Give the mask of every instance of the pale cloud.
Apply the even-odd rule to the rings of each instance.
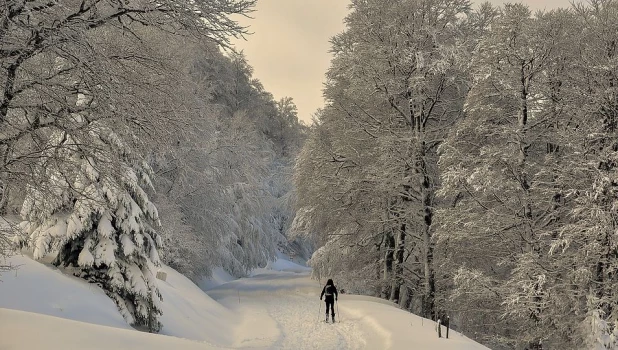
[[[254,33],[248,37],[246,41],[235,41],[236,46],[244,51],[250,64],[254,67],[254,74],[277,99],[286,96],[292,97],[298,108],[300,119],[308,123],[313,113],[324,104],[322,93],[324,75],[330,64],[330,46],[329,39],[334,35],[344,30],[343,20],[347,13],[348,1],[340,0],[258,0],[256,10],[253,14],[254,19],[242,19],[241,23],[250,26],[250,31]],[[549,10],[560,7],[570,7],[570,0],[526,0],[518,2],[526,3],[533,10]],[[507,2],[516,2],[507,0],[490,0],[491,4],[500,5]],[[484,1],[474,1],[476,5]]]

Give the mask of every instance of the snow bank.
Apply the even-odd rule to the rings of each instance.
[[[198,284],[201,289],[205,291],[226,283],[237,279],[228,273],[220,267],[216,267],[218,268],[213,269],[211,277],[205,278],[207,277],[202,278]]]
[[[118,350],[133,350],[137,349],[160,350],[178,349],[191,350],[220,349],[211,345],[178,338],[92,324],[27,312],[0,308],[0,348],[10,350],[33,349],[58,350],[74,349],[105,350],[111,349]]]
[[[113,301],[96,285],[87,283],[83,280],[63,273],[52,265],[40,263],[25,256],[13,256],[7,260],[18,268],[0,276],[0,308],[15,309],[102,325],[128,329],[131,328],[119,313]]]
[[[409,344],[411,349],[469,350],[489,350],[489,349],[452,330],[449,331],[449,339],[445,338],[446,328],[442,326],[442,338],[438,338],[436,322],[417,316],[396,307],[391,303],[382,299],[371,297],[344,294],[340,296],[338,304],[341,310],[349,319],[341,318],[340,322],[362,322],[366,327],[366,332],[381,337],[385,340],[385,348],[398,349],[404,344]]]
[[[162,269],[168,274],[165,282],[158,280],[159,286],[163,299],[162,307],[163,313],[160,319],[163,325],[161,334],[202,341],[206,341],[221,345],[233,343],[233,325],[238,322],[238,318],[231,312],[206,294],[197,286],[186,277],[169,267]]]
[[[248,275],[254,276],[275,271],[302,273],[310,272],[312,268],[300,265],[284,254],[280,252],[277,252],[277,260],[270,262],[263,268],[256,268]],[[224,284],[238,279],[228,273],[220,267],[213,269],[211,277],[203,278],[198,284],[203,291],[208,291]]]
[[[283,253],[277,252],[277,258],[275,261],[267,263],[266,267],[256,269],[252,271],[251,276],[254,276],[271,271],[293,272],[296,273],[306,273],[311,272],[311,268],[304,266],[300,265],[293,261],[287,256]]]
[[[121,316],[112,300],[96,285],[64,273],[52,265],[39,262],[25,256],[12,256],[8,261],[19,267],[15,270],[2,275],[0,285],[0,308],[20,310],[99,325],[125,329],[132,329]],[[173,269],[165,266],[163,270],[167,273],[166,281],[157,280],[163,299],[162,308],[163,314],[160,319],[163,325],[161,334],[207,342],[221,346],[233,343],[233,332],[232,325],[238,321],[232,313],[207,295],[188,279]],[[0,322],[0,329],[4,325]]]
[[[310,268],[296,264],[297,263],[281,258],[280,258],[273,262],[269,262],[266,267],[265,270],[281,271],[301,273],[306,272],[310,272],[311,270]],[[254,274],[261,272],[262,269],[257,269],[259,270],[254,271]]]

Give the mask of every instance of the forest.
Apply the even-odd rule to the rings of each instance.
[[[400,307],[430,319],[450,317],[452,326],[493,349],[616,349],[618,337],[618,201],[618,1],[594,0],[563,9],[533,13],[523,4],[471,6],[468,0],[355,0],[345,21],[347,30],[331,39],[333,56],[324,91],[326,103],[310,131],[295,168],[298,209],[291,231],[293,236],[314,238],[318,248],[309,262],[316,276],[334,276],[352,292],[378,296],[396,302]]]
[[[6,0],[0,7],[0,216],[15,226],[0,234],[0,255],[8,256],[22,249],[101,287],[130,325],[154,333],[160,329],[161,297],[155,276],[158,267],[165,263],[196,282],[218,267],[239,278],[274,259],[278,251],[306,257],[316,279],[332,278],[349,293],[375,296],[395,302],[400,308],[429,319],[449,317],[452,328],[494,349],[618,349],[618,0],[591,0],[562,9],[534,13],[522,3],[473,5],[469,0],[351,0],[345,30],[331,39],[333,57],[323,90],[325,103],[309,126],[300,122],[292,97],[275,99],[254,76],[250,62],[231,45],[231,38],[250,37],[248,29],[238,24],[236,16],[250,16],[257,0]],[[12,269],[0,259],[0,271]]]
[[[2,88],[0,102],[0,210],[6,217],[19,216],[18,234],[3,232],[1,248],[4,255],[9,255],[14,243],[31,251],[35,259],[53,256],[55,265],[69,268],[74,274],[102,287],[129,323],[153,332],[159,330],[160,296],[155,278],[157,268],[163,262],[196,281],[218,266],[239,277],[273,259],[276,249],[304,254],[308,245],[291,242],[284,236],[293,216],[292,166],[307,131],[299,122],[292,98],[274,99],[252,75],[252,69],[242,54],[234,51],[229,38],[246,35],[247,30],[230,17],[250,14],[254,1],[116,1],[101,0],[7,1],[0,18],[0,56]]]

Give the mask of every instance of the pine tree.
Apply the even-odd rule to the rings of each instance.
[[[124,318],[135,327],[157,332],[162,326],[157,318],[161,313],[160,304],[161,297],[155,279],[155,267],[159,265],[158,249],[162,244],[154,228],[159,225],[158,213],[142,186],[152,186],[150,181],[151,169],[130,151],[111,129],[99,123],[87,125],[90,138],[84,141],[65,133],[58,133],[50,138],[49,148],[58,152],[41,166],[40,185],[29,187],[21,212],[24,221],[21,225],[29,235],[29,245],[34,249],[34,258],[39,259],[50,253],[56,253],[54,265],[66,267],[76,275],[100,286],[115,302]],[[84,156],[80,151],[80,147],[93,147],[97,149],[93,156]]]

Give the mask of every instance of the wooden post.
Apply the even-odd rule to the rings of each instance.
[[[438,337],[441,338],[441,321],[442,320],[438,319],[437,324]]]
[[[446,331],[446,339],[450,338],[449,337],[450,320],[450,316],[447,316],[445,321]]]

